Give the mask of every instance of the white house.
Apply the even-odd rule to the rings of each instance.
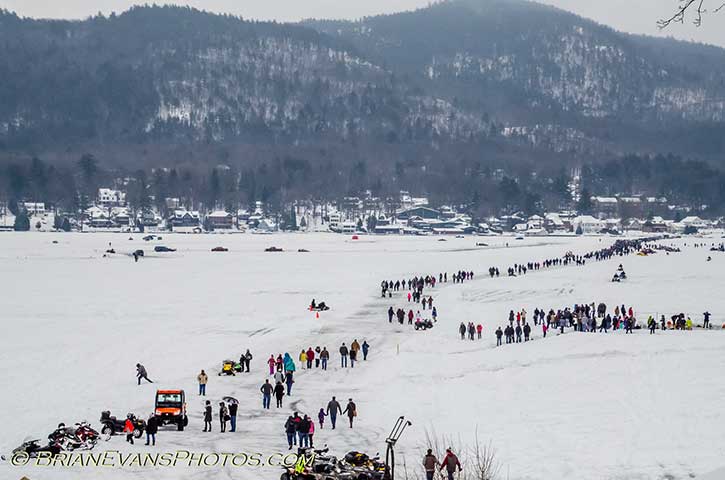
[[[599,233],[605,226],[606,224],[602,221],[592,216],[588,215],[583,215],[574,218],[572,223],[575,229],[575,231],[581,229],[582,233],[587,234]]]
[[[126,201],[126,194],[122,191],[106,188],[99,188],[98,193],[98,203],[104,206],[124,206]]]
[[[710,224],[706,221],[702,219],[697,216],[689,216],[682,219],[679,223],[684,227],[693,227],[698,229],[705,228],[709,228]]]
[[[28,214],[35,215],[41,215],[46,213],[45,205],[44,203],[24,202],[23,207]]]
[[[528,218],[528,229],[540,229],[544,228],[544,218],[538,215],[533,215]]]
[[[567,231],[568,229],[564,222],[561,218],[559,214],[555,213],[547,213],[545,216],[544,227],[549,231]]]
[[[256,231],[267,232],[272,232],[277,230],[277,225],[271,219],[265,218],[261,218],[256,227]]]

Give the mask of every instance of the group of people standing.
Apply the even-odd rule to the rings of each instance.
[[[287,419],[284,425],[288,446],[290,450],[295,446],[302,448],[307,447],[314,447],[315,424],[313,418],[307,415],[300,416],[298,412],[294,412]],[[347,415],[349,422],[349,427],[353,429],[353,421],[357,414],[357,406],[350,397],[344,411],[334,395],[327,405],[327,409],[321,407],[317,415],[320,429],[324,429],[325,418],[329,416],[332,430],[335,430],[338,414]]]
[[[226,432],[227,421],[230,423],[230,428],[229,432],[235,432],[238,407],[238,402],[229,399],[227,404],[223,401],[219,402],[218,411],[218,419],[220,423],[220,432],[222,433]],[[204,428],[203,432],[212,432],[213,412],[211,401],[206,400],[203,414],[204,422]]]

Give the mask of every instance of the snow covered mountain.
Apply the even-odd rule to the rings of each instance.
[[[358,22],[308,21],[300,25],[254,22],[177,7],[137,7],[119,16],[97,17],[80,22],[24,20],[8,12],[0,13],[0,147],[5,152],[31,148],[58,149],[69,144],[131,145],[176,142],[198,145],[241,142],[262,145],[323,145],[333,143],[364,142],[363,156],[373,157],[382,146],[438,143],[495,142],[551,153],[595,157],[607,152],[672,151],[713,157],[723,152],[722,131],[725,120],[725,51],[718,48],[625,35],[557,9],[521,1],[455,0],[412,12],[366,18]],[[697,130],[696,140],[685,142],[668,139],[688,137]]]

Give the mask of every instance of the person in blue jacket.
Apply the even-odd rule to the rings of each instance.
[[[285,353],[283,361],[285,372],[294,372],[296,369],[294,362],[289,353]]]

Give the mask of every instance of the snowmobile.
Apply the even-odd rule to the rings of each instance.
[[[335,480],[341,478],[341,472],[337,458],[327,454],[329,450],[326,445],[323,449],[314,449],[310,447],[300,447],[298,450],[298,461],[293,465],[289,466],[283,465],[284,471],[280,477],[280,480]]]
[[[75,424],[75,433],[78,438],[83,442],[88,445],[95,446],[100,436],[98,432],[90,426],[91,425],[84,421]]]
[[[219,246],[211,249],[212,252],[228,252],[229,250],[228,248]]]
[[[348,472],[352,474],[352,478],[358,480],[382,480],[385,473],[385,463],[381,461],[378,454],[372,458],[363,453],[353,451],[346,453],[341,470],[344,472]]]
[[[35,458],[42,452],[50,452],[51,456],[57,455],[63,449],[56,443],[50,442],[45,446],[40,445],[41,439],[29,439],[24,440],[22,444],[13,450],[10,458],[15,457],[18,453],[23,452],[27,453],[29,458]],[[1,460],[7,460],[7,458],[3,455]]]
[[[330,309],[329,306],[326,305],[325,302],[319,302],[321,303],[315,305],[314,308],[311,304],[310,309],[312,311],[326,311]]]
[[[159,245],[154,247],[154,251],[159,253],[172,252],[176,252],[176,249],[171,248],[164,246]]]
[[[50,444],[56,445],[65,451],[82,450],[90,450],[95,446],[96,442],[82,439],[76,434],[77,428],[73,427],[66,427],[64,423],[61,423],[48,437]]]
[[[126,419],[119,419],[115,416],[111,416],[109,411],[103,411],[101,414],[100,421],[102,425],[101,432],[105,437],[106,440],[110,439],[110,436],[122,433],[125,427],[125,423]],[[137,418],[133,413],[128,413],[126,418],[131,420],[134,426],[134,437],[138,439],[142,436],[146,426],[146,422],[144,420]]]
[[[283,250],[284,249],[273,246],[265,249],[265,252],[283,252]]]
[[[222,361],[222,369],[218,374],[219,376],[224,375],[229,375],[234,376],[236,373],[241,371],[241,364],[238,363],[232,360],[226,360]]]

